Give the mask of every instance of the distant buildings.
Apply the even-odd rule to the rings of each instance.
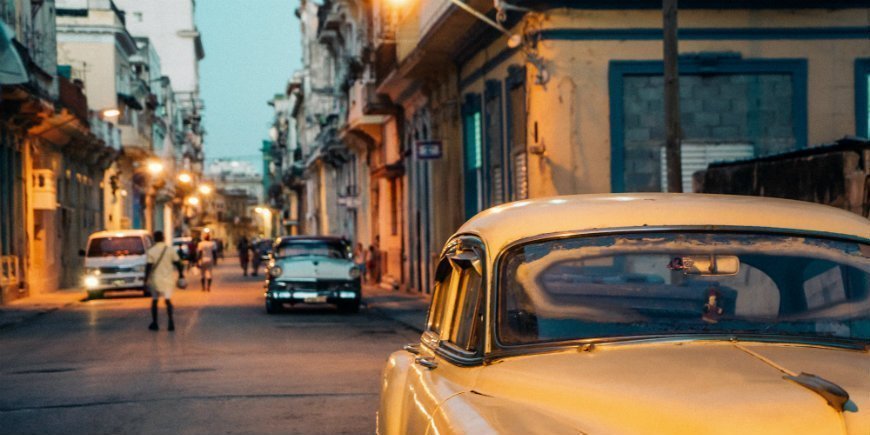
[[[192,54],[181,66],[176,65],[174,47],[163,39],[152,39],[139,27],[132,31],[127,14],[112,0],[18,0],[0,3],[0,157],[0,304],[32,294],[79,286],[82,273],[79,250],[86,247],[87,236],[96,230],[130,228],[163,229],[171,234],[182,229],[181,206],[190,190],[175,178],[183,172],[194,181],[200,179],[202,152],[196,62],[203,57],[198,36],[172,29],[171,33],[187,40]],[[192,1],[160,5],[163,15],[185,9],[190,22],[183,29],[192,30]],[[184,88],[177,87],[167,73],[177,74]],[[153,1],[143,0],[134,2],[144,8]]]

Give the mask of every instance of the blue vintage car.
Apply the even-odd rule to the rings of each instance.
[[[265,302],[266,311],[270,314],[280,311],[285,305],[308,304],[334,304],[341,312],[358,312],[361,301],[361,283],[360,270],[353,262],[351,246],[347,240],[335,237],[317,236],[292,236],[279,238],[275,241],[268,269]]]

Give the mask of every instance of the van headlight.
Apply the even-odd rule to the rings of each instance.
[[[273,277],[280,277],[283,272],[282,268],[279,266],[273,266],[273,267],[269,269],[269,274]]]
[[[94,288],[98,286],[99,284],[99,279],[95,276],[91,275],[87,275],[84,279],[84,283],[87,288]]]
[[[357,267],[352,267],[349,271],[349,275],[351,279],[356,279],[360,277],[361,273],[359,268]]]

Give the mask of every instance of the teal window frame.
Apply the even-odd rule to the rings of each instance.
[[[798,149],[807,147],[808,110],[807,95],[807,79],[808,63],[806,59],[744,59],[734,56],[720,56],[716,53],[703,53],[693,56],[681,57],[679,61],[679,71],[681,76],[711,74],[787,74],[791,76],[793,89],[792,112],[793,135]],[[624,78],[630,76],[644,76],[663,75],[663,61],[627,60],[611,60],[609,66],[609,91],[611,146],[611,192],[620,193],[625,191],[623,172],[625,168],[624,153]]]

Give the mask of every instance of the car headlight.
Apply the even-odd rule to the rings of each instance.
[[[269,270],[269,274],[273,277],[278,277],[282,275],[283,271],[281,267],[279,266],[274,266]]]
[[[349,270],[349,274],[350,278],[355,279],[359,278],[361,274],[360,271],[361,270],[357,267],[353,267]]]
[[[84,283],[87,288],[94,288],[98,286],[99,285],[99,281],[97,277],[90,275],[89,275],[84,278]]]
[[[135,272],[139,272],[144,273],[146,269],[146,265],[144,264],[136,266],[135,265],[134,270]]]

